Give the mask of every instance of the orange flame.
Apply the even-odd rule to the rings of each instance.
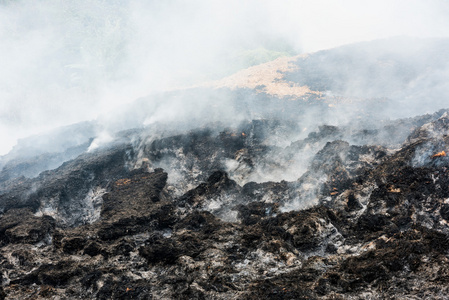
[[[444,157],[447,156],[445,151],[444,150],[438,153],[433,155],[432,158],[440,157]]]
[[[247,135],[243,132],[240,134],[245,137]]]

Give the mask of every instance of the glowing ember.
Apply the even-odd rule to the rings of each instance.
[[[401,189],[400,188],[396,188],[392,186],[387,190],[391,193],[400,193],[401,191]]]
[[[446,156],[446,152],[444,150],[432,156],[432,158],[441,157],[445,157]]]
[[[131,180],[129,179],[120,179],[114,183],[118,186],[129,185],[127,184],[131,183]]]

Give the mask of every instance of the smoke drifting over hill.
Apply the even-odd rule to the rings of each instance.
[[[276,299],[448,299],[449,291],[449,42],[449,5],[442,1],[307,1],[212,1],[44,0],[36,2],[0,0],[0,251],[0,299]]]
[[[449,26],[448,5],[443,1],[397,1],[393,3],[385,1],[362,2],[346,1],[337,3],[330,1],[288,1],[280,3],[273,1],[188,1],[96,1],[62,1],[0,1],[0,55],[1,59],[0,82],[0,134],[2,138],[0,153],[6,153],[15,143],[17,139],[59,126],[108,115],[119,106],[154,92],[200,83],[207,80],[220,78],[242,68],[278,57],[319,50],[359,41],[399,35],[426,37],[444,37]]]

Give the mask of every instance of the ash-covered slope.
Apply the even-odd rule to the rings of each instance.
[[[405,37],[391,38],[347,45],[331,49],[291,57],[283,58],[244,70],[210,84],[216,87],[225,87],[235,90],[248,88],[262,94],[299,101],[313,101],[323,102],[332,106],[349,104],[347,111],[353,111],[353,106],[359,106],[363,110],[375,110],[381,114],[397,117],[401,117],[421,114],[423,110],[429,113],[446,106],[446,96],[449,91],[447,84],[449,77],[449,39],[424,39]]]
[[[6,181],[22,176],[32,178],[47,170],[54,169],[64,162],[107,142],[122,138],[118,132],[133,129],[143,129],[155,136],[174,135],[219,122],[222,126],[235,127],[243,121],[274,119],[294,122],[307,134],[316,130],[321,125],[338,125],[357,122],[357,127],[377,130],[379,120],[420,115],[424,113],[432,113],[447,106],[445,97],[448,93],[449,67],[448,63],[449,43],[448,39],[419,39],[402,37],[354,44],[292,57],[285,57],[243,70],[224,79],[189,88],[173,90],[144,97],[101,116],[95,121],[81,123],[59,128],[47,133],[21,140],[10,153],[0,158],[0,194],[7,186]],[[287,137],[288,142],[294,141],[293,137]]]
[[[391,119],[398,107],[413,110],[443,107],[447,42],[443,40],[415,41],[409,39],[393,43],[382,41],[337,48],[291,59],[278,70],[274,62],[220,82],[218,88],[204,87],[173,91],[140,99],[105,119],[73,125],[43,136],[24,140],[0,162],[0,299],[350,299],[421,298],[444,299],[448,298],[449,200],[449,111],[442,110],[411,118]],[[259,80],[266,79],[263,75],[252,81],[253,71],[273,73],[265,87]],[[434,101],[423,107],[427,96]],[[419,58],[427,53],[434,53],[425,59]],[[404,47],[410,50],[401,56]]]
[[[2,214],[0,218],[0,263],[2,271],[2,297],[9,299],[83,298],[98,299],[224,299],[380,298],[444,298],[448,296],[449,203],[449,159],[442,153],[448,149],[449,118],[446,110],[430,115],[387,122],[374,131],[361,128],[326,126],[282,148],[269,143],[272,136],[288,135],[295,127],[286,121],[273,120],[246,122],[235,128],[212,127],[160,138],[145,135],[142,131],[130,132],[114,144],[83,155],[35,178],[11,183],[11,187],[0,196]],[[298,178],[282,181],[265,181],[264,177],[283,170]],[[308,154],[311,158],[303,171],[295,162]],[[375,143],[389,133],[392,139],[380,145]],[[410,132],[406,137],[394,136],[393,132]]]

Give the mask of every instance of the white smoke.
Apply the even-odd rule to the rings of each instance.
[[[97,118],[99,114],[107,115],[119,106],[154,92],[197,83],[229,74],[249,64],[260,62],[253,53],[263,53],[261,60],[271,57],[319,50],[353,42],[399,35],[426,36],[447,36],[449,21],[446,1],[336,1],[221,1],[199,0],[189,1],[171,0],[167,1],[89,0],[70,1],[56,0],[29,1],[21,0],[12,1],[2,0],[0,6],[0,134],[2,138],[0,154],[4,154],[13,146],[17,139],[62,125]]]

